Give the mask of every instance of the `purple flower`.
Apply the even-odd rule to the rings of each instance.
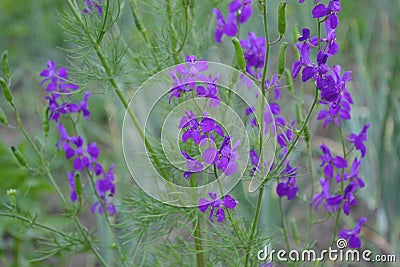
[[[100,16],[102,15],[102,1],[100,0],[85,0],[85,3],[87,7],[88,8],[84,8],[83,12],[86,14],[93,13],[96,8]]]
[[[316,65],[310,61],[310,49],[317,44],[306,41],[309,40],[304,38],[309,37],[303,32],[303,37],[300,37],[299,40],[304,40],[304,42],[298,43],[296,43],[296,46],[300,55],[300,59],[298,61],[294,61],[292,67],[292,75],[295,80],[296,78],[303,67],[304,67],[302,75],[302,82],[305,82],[311,78],[315,74],[316,70]],[[308,29],[303,29],[303,31],[304,31]]]
[[[302,31],[302,36],[298,38],[298,41],[301,42],[308,40],[310,37],[310,30],[307,28],[303,28]]]
[[[187,179],[189,179],[192,174],[203,170],[203,164],[200,162],[192,158],[186,151],[182,150],[181,149],[181,153],[186,160],[186,164],[188,169],[189,170],[184,172],[184,177]]]
[[[207,83],[207,87],[200,85],[196,88],[196,94],[200,97],[210,98],[210,107],[213,108],[218,106],[220,102],[220,100],[218,96],[218,93],[217,82],[221,74],[217,73],[214,79],[211,75],[209,75]]]
[[[285,133],[280,133],[277,138],[278,144],[283,148],[287,148],[291,141],[293,141],[294,137],[295,137],[293,133],[293,126],[295,122],[294,120],[291,125],[287,125],[289,126],[286,131],[283,132]]]
[[[350,182],[346,187],[344,191],[344,195],[343,200],[344,204],[343,205],[343,210],[346,215],[349,215],[350,210],[351,206],[356,206],[357,204],[358,203],[353,194],[357,189],[357,185],[353,182]]]
[[[223,222],[225,218],[225,212],[222,206],[224,206],[229,209],[231,209],[235,208],[238,202],[232,197],[229,195],[225,195],[225,196],[222,200],[217,198],[217,194],[214,192],[212,192],[208,193],[211,200],[212,201],[202,198],[200,198],[198,202],[198,206],[199,210],[203,213],[210,207],[211,207],[210,211],[210,215],[209,218],[212,223],[214,214],[215,213],[215,218],[216,218],[218,222]],[[216,212],[213,211],[215,211],[216,208]]]
[[[67,108],[70,113],[75,113],[82,112],[83,115],[85,119],[89,119],[90,115],[90,112],[88,108],[88,102],[87,102],[90,95],[90,92],[85,92],[85,94],[80,104],[71,103],[67,105]]]
[[[56,64],[54,61],[49,60],[46,64],[48,69],[44,69],[40,74],[41,77],[44,77],[40,84],[43,85],[47,82],[47,84],[46,88],[47,92],[51,92],[55,91],[61,93],[66,93],[66,94],[70,93],[70,89],[72,90],[76,90],[80,87],[67,81],[68,77],[68,70],[65,68],[59,68],[57,71]]]
[[[333,176],[333,172],[335,167],[339,169],[342,169],[347,168],[347,161],[343,158],[337,155],[334,159],[332,156],[329,148],[324,144],[323,143],[320,147],[320,148],[323,153],[321,156],[321,160],[322,162],[320,166],[321,167],[325,166],[323,170],[327,178],[332,178]]]
[[[74,202],[77,200],[77,195],[75,183],[75,173],[73,172],[68,172],[67,170],[66,175],[66,176],[68,180],[71,191],[70,198],[71,201]]]
[[[186,64],[180,64],[175,67],[173,71],[170,72],[170,76],[174,82],[172,89],[170,89],[168,93],[172,93],[171,94],[169,101],[174,97],[180,98],[182,94],[193,90],[197,81],[204,82],[208,84],[208,91],[204,93],[208,97],[219,100],[219,98],[215,95],[219,92],[216,88],[216,83],[219,77],[218,73],[213,80],[212,77],[208,77],[201,73],[207,71],[208,67],[208,62],[203,60],[197,60],[196,56],[192,55],[190,56],[186,55]],[[214,88],[211,87],[214,86]]]
[[[325,127],[329,124],[335,124],[339,128],[341,124],[341,120],[347,120],[351,119],[351,117],[350,113],[351,109],[350,104],[352,103],[352,99],[349,93],[345,90],[342,97],[340,97],[338,102],[336,103],[328,103],[320,102],[320,104],[324,104],[328,106],[328,109],[321,109],[317,117],[318,120],[324,120],[323,127]]]
[[[96,165],[96,169],[99,171],[95,171],[98,177],[99,173],[103,173],[104,178],[100,179],[95,182],[96,189],[100,197],[103,197],[107,195],[108,192],[108,196],[112,196],[115,194],[114,175],[113,171],[114,169],[114,164],[111,164],[108,172],[107,173],[103,172],[101,165]]]
[[[224,136],[223,129],[213,119],[206,116],[206,114],[200,121],[192,111],[185,110],[186,115],[181,118],[179,125],[179,129],[186,129],[182,136],[182,141],[186,143],[189,139],[193,139],[196,144],[200,144],[201,140],[206,139],[209,133],[210,139],[214,140],[213,132],[221,136]]]
[[[196,78],[201,81],[206,81],[208,80],[206,76],[200,73],[207,71],[208,67],[208,62],[204,60],[197,60],[197,57],[194,55],[188,56],[190,55],[186,55],[186,65],[184,64],[180,64],[175,67],[175,71],[185,78],[185,82],[190,83],[196,82]]]
[[[253,167],[250,173],[250,176],[254,176],[257,170],[258,172],[259,170],[259,166],[258,166],[260,159],[255,150],[253,149],[251,149],[249,153],[250,159],[251,164]]]
[[[370,123],[366,123],[368,124],[365,124],[362,130],[358,135],[353,133],[349,136],[349,141],[354,144],[355,148],[361,152],[362,157],[364,157],[366,153],[366,147],[364,143],[367,141],[367,130],[369,129],[370,125]]]
[[[274,88],[274,100],[278,100],[279,99],[281,94],[280,91],[280,87],[281,85],[279,80],[278,79],[278,75],[279,74],[275,73],[271,80],[266,80],[265,83],[265,89],[268,90],[272,88]]]
[[[62,147],[66,154],[66,159],[71,159],[69,158],[75,157],[73,162],[73,166],[75,170],[80,171],[85,168],[89,168],[94,161],[97,160],[99,154],[99,150],[95,142],[88,144],[86,149],[83,148],[83,144],[84,142],[82,136],[75,136],[71,138],[71,142],[64,143]]]
[[[220,10],[218,9],[213,9],[213,12],[216,16],[217,21],[217,25],[215,31],[215,38],[216,42],[220,43],[223,35],[224,34],[231,37],[236,36],[238,29],[236,15],[235,13],[229,13],[227,16],[227,22],[225,22],[225,20]]]
[[[252,14],[252,10],[251,3],[252,5],[252,0],[235,0],[230,3],[229,8],[230,13],[238,12],[241,7],[240,14],[240,22],[241,24],[245,23],[251,16]]]
[[[257,37],[254,32],[249,32],[247,41],[246,39],[240,40],[240,43],[244,51],[244,55],[246,62],[246,71],[258,79],[261,74],[261,69],[264,65],[265,55],[265,49],[266,41],[264,37]]]
[[[344,178],[346,180],[350,180],[358,185],[359,188],[363,188],[365,185],[364,181],[359,177],[359,170],[362,162],[361,158],[359,161],[357,158],[355,158],[352,164],[351,170],[350,173],[345,173]],[[337,179],[338,183],[340,180],[338,181],[338,177]]]
[[[231,149],[231,136],[225,136],[223,141],[219,150],[213,147],[206,149],[203,153],[202,157],[204,162],[208,164],[214,164],[215,162],[217,168],[223,171],[226,176],[232,175],[237,172],[238,167],[236,162],[238,158],[237,148],[238,148],[240,144],[240,140],[237,140]]]
[[[115,205],[106,198],[102,198],[101,203],[99,201],[95,203],[92,207],[91,212],[94,213],[98,210],[99,214],[103,214],[104,212],[103,205],[105,206],[107,214],[108,214],[111,216],[115,215],[116,211],[116,209]]]
[[[59,132],[60,138],[58,142],[56,144],[57,149],[65,143],[70,141],[71,139],[71,138],[68,134],[63,124],[59,123],[56,127],[58,132]]]
[[[323,4],[319,4],[314,7],[312,11],[312,14],[314,18],[318,18],[328,16],[330,17],[326,20],[331,24],[332,24],[332,28],[336,28],[338,24],[338,20],[337,13],[341,11],[341,9],[340,0],[330,0],[330,1],[327,7]]]
[[[330,184],[329,179],[320,178],[320,184],[322,189],[321,193],[317,194],[315,194],[311,203],[311,207],[315,205],[315,208],[318,208],[321,203],[324,202],[324,208],[329,212],[333,212],[339,209],[342,200],[342,196],[340,194],[333,197],[330,193]]]
[[[361,229],[362,225],[368,220],[364,217],[361,217],[358,221],[356,225],[353,230],[347,229],[341,230],[338,237],[343,238],[349,241],[349,247],[354,248],[360,248],[361,244],[361,242],[359,238],[359,236]]]
[[[296,185],[296,180],[297,168],[292,168],[289,163],[286,166],[285,170],[284,170],[280,173],[280,177],[281,181],[277,186],[276,191],[279,197],[287,196],[287,200],[291,200],[295,197],[298,190],[297,183]],[[287,181],[282,181],[282,180],[286,180]]]

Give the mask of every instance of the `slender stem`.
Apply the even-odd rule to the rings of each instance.
[[[290,245],[288,237],[288,232],[286,222],[284,215],[283,209],[282,198],[279,197],[279,209],[281,220],[282,227],[285,241],[287,251],[290,251]]]
[[[151,54],[156,65],[158,70],[161,70],[161,67],[159,63],[159,60],[155,54],[153,49],[153,45],[147,34],[147,31],[145,26],[141,15],[137,6],[136,0],[131,0],[131,5],[133,17],[135,22],[136,26],[141,33],[142,36],[146,43],[148,49],[150,50],[150,54]]]
[[[52,232],[64,237],[66,236],[65,234],[56,229],[41,223],[39,223],[30,219],[19,215],[1,212],[0,211],[0,216],[14,218],[27,223],[41,228],[50,232]]]
[[[145,143],[145,145],[148,150],[150,155],[161,174],[168,182],[169,180],[168,175],[162,166],[158,158],[155,154],[155,151],[146,137],[143,130],[140,125],[138,119],[129,107],[129,104],[122,92],[116,80],[113,76],[111,69],[101,49],[100,44],[96,43],[91,34],[87,31],[87,36],[92,44],[95,51],[105,71],[109,77],[109,80],[117,95],[124,107],[127,111],[142,139]],[[84,29],[85,25],[82,20],[81,17],[76,10],[71,0],[67,0],[67,4],[68,4],[74,16],[79,22]]]
[[[197,217],[197,221],[195,227],[194,237],[196,253],[196,257],[197,267],[203,267],[205,266],[204,261],[204,257],[202,245],[201,228],[201,222],[199,214]]]
[[[177,37],[176,32],[174,28],[173,21],[173,16],[171,0],[166,0],[167,8],[168,28],[169,33],[171,40],[171,45],[173,56],[174,62],[175,64],[179,64],[179,60],[177,50]]]
[[[204,256],[202,244],[201,227],[201,218],[200,214],[194,212],[193,216],[196,217],[197,215],[197,220],[194,220],[194,228],[195,226],[194,233],[194,240],[196,253],[196,257],[197,267],[203,267],[205,266],[204,261]],[[191,175],[190,181],[191,187],[196,187],[195,175]]]
[[[263,97],[262,101],[261,110],[262,114],[260,134],[260,159],[258,164],[262,166],[260,168],[261,172],[262,177],[264,168],[262,167],[263,161],[263,148],[264,126],[264,100],[266,92],[265,85],[268,63],[270,47],[269,38],[268,26],[267,15],[267,0],[264,0],[263,7],[263,16],[264,32],[266,40],[265,55],[264,65],[261,83],[262,97]],[[253,222],[250,233],[249,242],[251,244],[258,224],[261,207],[264,189],[264,184],[263,182],[259,190],[257,204]],[[251,249],[251,245],[249,245],[247,249],[245,261],[245,266],[247,267],[249,264]]]
[[[107,0],[105,12],[104,12],[105,14],[102,25],[101,30],[97,39],[97,43],[100,43],[106,31],[105,30],[106,22],[108,17],[109,9],[109,4],[110,0]]]
[[[185,0],[183,0],[184,9],[185,17],[185,31],[183,39],[181,44],[177,50],[174,52],[178,54],[179,57],[179,53],[182,51],[187,39],[189,30],[189,5],[187,1]]]
[[[311,192],[310,194],[312,198],[314,195],[314,188],[315,178],[313,162],[312,157],[313,159],[311,144],[310,139],[308,139],[307,142],[308,160],[309,170],[311,177]],[[308,229],[307,233],[306,244],[310,244],[311,237],[311,233],[313,222],[313,209],[312,205],[309,205],[309,219],[308,217],[309,222]]]
[[[249,242],[251,244],[254,237],[255,230],[256,230],[261,208],[262,198],[263,198],[264,186],[262,186],[261,188],[260,186],[259,192],[256,209],[254,218],[251,230]],[[249,263],[251,246],[249,246],[247,251],[246,254],[245,265],[246,267],[249,266]]]
[[[106,267],[110,267],[109,266],[101,255],[95,247],[90,237],[84,229],[84,226],[80,223],[79,219],[75,216],[74,215],[74,220],[85,240],[87,244],[93,252],[94,253],[96,257],[102,265],[102,266]]]

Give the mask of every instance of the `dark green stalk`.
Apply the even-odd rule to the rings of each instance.
[[[265,58],[263,71],[261,83],[262,97],[263,97],[261,111],[262,113],[260,135],[260,160],[258,164],[261,165],[261,169],[262,171],[261,175],[263,176],[263,172],[264,168],[262,167],[263,161],[263,147],[264,125],[264,100],[266,92],[265,88],[265,84],[268,65],[269,53],[270,48],[269,39],[268,25],[267,16],[267,0],[264,0],[263,9],[263,14],[264,32],[266,40]],[[260,186],[256,209],[253,222],[251,229],[249,241],[251,243],[254,237],[255,232],[258,224],[261,207],[264,189],[264,183]],[[247,249],[245,261],[245,266],[247,267],[250,259],[251,245],[249,245]]]

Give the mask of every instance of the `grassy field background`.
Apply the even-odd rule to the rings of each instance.
[[[379,253],[399,255],[400,227],[400,104],[400,49],[400,0],[353,0],[342,2],[343,10],[340,14],[340,28],[337,36],[341,52],[334,60],[352,71],[353,80],[349,88],[355,102],[352,111],[352,120],[346,124],[346,128],[357,133],[367,121],[371,123],[367,145],[367,153],[361,172],[367,186],[359,194],[362,201],[354,214],[366,215],[369,220],[363,234],[364,245]],[[13,91],[24,122],[32,135],[41,137],[41,110],[45,101],[38,74],[44,67],[47,60],[51,59],[68,67],[68,59],[62,49],[71,46],[65,39],[63,31],[59,24],[58,11],[66,7],[63,0],[46,1],[0,0],[0,51],[8,50],[13,76]],[[20,169],[11,154],[10,145],[16,145],[24,154],[29,155],[29,150],[21,135],[14,129],[0,126],[0,202],[4,204],[9,202],[5,191],[11,188],[18,188],[19,207],[32,215],[38,214],[41,220],[56,227],[67,223],[60,212],[60,204],[46,178],[39,175],[35,176]],[[93,122],[91,126],[83,129],[87,135],[100,143],[104,162],[116,162],[120,185],[130,184],[130,178],[122,157],[120,139],[120,126],[123,110],[111,94],[93,96],[97,104],[92,106]],[[0,264],[20,263],[14,266],[43,266],[41,262],[30,262],[26,261],[38,256],[34,249],[38,238],[44,233],[36,228],[28,229],[9,218],[0,218]],[[308,0],[307,7],[290,3],[287,14],[289,18],[287,39],[291,40],[291,31],[296,23],[301,27],[312,23],[310,12],[312,1]],[[203,52],[204,58],[228,64],[232,62],[233,49],[225,42],[218,51],[214,45]],[[210,12],[214,2],[221,7],[230,3],[226,1],[198,1],[196,12],[214,19]],[[132,19],[124,12],[119,23],[125,35],[139,36],[132,23]],[[60,183],[69,192],[62,169],[63,163],[60,157],[52,163]],[[255,31],[261,35],[261,20],[254,19],[241,30],[243,39],[248,31]],[[327,139],[335,144],[334,138],[327,137],[322,129],[315,128],[314,148],[318,151],[318,142]],[[262,214],[262,221],[269,221],[274,213],[273,204],[276,200],[265,205],[272,208]],[[68,253],[53,256],[62,262],[61,266],[71,264]],[[83,254],[74,257],[79,262],[90,266],[91,257]],[[150,33],[159,21],[144,17]],[[13,118],[4,100],[0,97],[0,103],[8,117]],[[133,38],[127,38],[134,54],[138,46]],[[209,31],[204,33],[209,39],[204,42],[213,44],[213,32]],[[55,143],[55,130],[51,129],[53,136],[45,145],[50,146]],[[328,228],[316,228],[314,235],[322,235]],[[290,216],[302,216],[289,207],[287,211]],[[132,77],[132,86],[140,85],[140,79]],[[279,1],[270,1],[273,11]],[[88,226],[95,223],[86,218]],[[189,47],[186,52],[197,53]],[[275,25],[274,17],[271,17],[271,25]],[[319,158],[315,156],[315,164],[319,164]],[[92,85],[91,89],[98,90],[97,85]],[[120,186],[120,192],[124,193],[124,186]],[[10,125],[17,125],[11,118]]]

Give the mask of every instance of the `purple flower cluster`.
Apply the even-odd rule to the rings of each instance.
[[[237,161],[239,157],[236,149],[240,146],[240,140],[236,141],[233,147],[231,147],[231,136],[225,136],[223,141],[219,149],[212,147],[209,148],[204,151],[202,157],[204,161],[209,164],[216,164],[216,168],[222,170],[225,175],[228,176],[233,175],[238,170]]]
[[[220,9],[213,9],[213,13],[216,15],[217,25],[215,31],[215,38],[216,42],[220,43],[223,35],[226,35],[232,37],[236,36],[238,32],[238,23],[243,24],[249,19],[253,12],[251,4],[252,4],[252,0],[234,0],[230,3],[229,7],[229,12],[227,16],[226,21]]]
[[[358,248],[361,246],[361,242],[358,236],[360,233],[362,225],[368,220],[364,217],[361,217],[358,221],[356,225],[352,230],[348,229],[341,230],[339,234],[340,237],[345,239],[349,241],[349,247],[354,248]]]
[[[302,82],[306,82],[312,78],[321,94],[320,104],[327,105],[328,109],[319,111],[318,120],[324,120],[324,127],[332,122],[339,127],[341,120],[348,120],[351,118],[350,113],[350,106],[353,101],[346,87],[346,83],[351,81],[351,71],[345,71],[342,75],[340,65],[336,65],[331,67],[327,64],[328,59],[337,54],[339,49],[336,39],[336,29],[339,23],[337,13],[341,11],[340,0],[330,0],[328,5],[320,4],[316,5],[312,12],[313,17],[324,21],[325,31],[325,36],[320,39],[321,44],[318,44],[318,36],[311,37],[310,30],[306,28],[302,29],[302,36],[298,38],[297,48],[300,55],[300,59],[294,62],[292,68],[292,74],[295,79],[301,71]],[[310,50],[319,48],[315,62],[310,61]]]
[[[180,64],[174,68],[175,69],[169,73],[174,83],[172,89],[169,90],[170,96],[169,101],[171,102],[172,98],[179,98],[183,95],[194,90],[197,96],[200,97],[206,98],[210,100],[210,107],[214,108],[218,106],[220,102],[218,95],[218,91],[217,82],[219,78],[218,72],[215,77],[209,76],[208,77],[202,73],[208,70],[208,62],[203,60],[197,60],[196,56],[192,55],[193,56],[186,56],[186,65]],[[197,82],[205,85],[196,85]]]
[[[321,163],[320,167],[323,167],[323,171],[324,177],[320,177],[320,184],[322,189],[320,193],[314,195],[311,205],[315,205],[316,209],[323,203],[325,209],[329,212],[333,212],[339,210],[342,206],[344,214],[349,215],[352,206],[356,206],[358,202],[354,195],[357,190],[364,187],[365,185],[364,181],[359,177],[359,172],[362,160],[366,153],[365,141],[367,140],[367,129],[370,127],[367,123],[359,134],[352,133],[348,139],[354,146],[358,150],[361,152],[361,158],[354,157],[350,170],[346,171],[348,164],[347,160],[339,156],[333,157],[329,148],[324,143],[320,147],[322,152],[321,159]],[[334,177],[334,183],[338,184],[342,183],[346,183],[343,193],[338,193],[333,196],[330,192],[330,188]],[[357,248],[361,245],[357,236],[352,237],[355,241],[350,241],[350,247]]]
[[[192,111],[185,110],[185,114],[181,119],[178,127],[184,131],[182,135],[182,142],[186,143],[191,139],[198,145],[205,146],[208,142],[212,145],[204,151],[202,155],[203,161],[208,164],[216,164],[216,168],[221,170],[226,176],[233,175],[238,169],[236,162],[238,157],[236,150],[241,143],[238,139],[231,149],[231,136],[225,136],[222,127],[216,123],[216,121],[204,113],[202,118],[198,118]],[[188,170],[184,172],[184,178],[189,179],[192,174],[203,170],[203,163],[193,158],[185,151],[181,150],[181,154],[185,159]],[[224,138],[219,149],[218,150],[215,146],[216,139],[217,135]]]
[[[223,208],[221,207],[223,206],[229,209],[234,209],[236,206],[238,202],[232,197],[229,195],[225,195],[222,200],[218,198],[216,193],[214,192],[210,192],[209,195],[211,201],[203,198],[200,198],[198,202],[198,207],[200,211],[204,213],[209,207],[211,207],[210,211],[210,215],[209,218],[212,223],[214,214],[218,222],[223,222],[225,219],[225,212]]]
[[[300,55],[300,59],[294,62],[292,68],[292,74],[295,79],[301,71],[302,82],[306,82],[312,78],[321,95],[320,104],[327,105],[328,109],[321,110],[318,115],[318,120],[323,120],[323,126],[325,127],[329,124],[333,124],[340,128],[341,121],[351,119],[351,105],[353,101],[346,87],[346,83],[351,81],[351,71],[342,72],[341,66],[337,65],[330,67],[327,63],[330,58],[338,53],[339,47],[336,41],[336,29],[339,23],[338,14],[341,10],[340,0],[330,0],[327,5],[318,2],[320,0],[314,0],[315,5],[312,11],[312,17],[325,22],[325,36],[320,39],[320,44],[317,36],[311,37],[309,29],[303,28],[302,35],[296,45]],[[355,148],[361,152],[361,158],[354,157],[349,173],[347,170],[349,165],[346,153],[343,157],[337,156],[333,156],[328,146],[323,143],[320,147],[322,152],[320,168],[323,168],[323,177],[320,178],[321,192],[314,195],[311,205],[313,205],[317,208],[323,203],[325,209],[329,212],[339,211],[342,207],[345,215],[349,215],[351,207],[357,205],[357,200],[354,195],[357,190],[364,187],[365,183],[359,176],[359,172],[362,160],[366,153],[366,147],[364,143],[367,139],[367,131],[370,124],[366,124],[363,128],[360,134],[351,134],[348,140]],[[353,230],[344,230],[340,232],[339,236],[350,241],[349,246],[353,248],[359,248],[361,243],[358,237],[362,224],[366,222],[366,218],[361,218]],[[318,48],[317,55],[315,62],[310,61],[310,50]],[[336,184],[340,184],[342,189],[340,193],[331,194],[331,187],[340,187]],[[303,4],[304,0],[298,1]]]
[[[68,113],[77,113],[81,112],[86,120],[90,117],[90,113],[87,107],[88,107],[87,101],[91,93],[86,92],[81,102],[77,104],[75,103],[71,103],[67,101],[63,101],[63,96],[67,98],[71,97],[71,91],[75,91],[79,89],[79,86],[69,82],[68,79],[68,70],[65,68],[59,68],[57,71],[56,65],[54,61],[47,61],[47,68],[43,70],[40,74],[42,78],[41,85],[46,84],[46,90],[49,94],[45,97],[47,98],[50,114],[50,118],[56,122],[58,122],[60,115],[64,115]]]
[[[261,78],[262,73],[262,69],[264,65],[265,55],[266,39],[263,37],[257,37],[254,32],[248,32],[248,39],[239,40],[242,48],[243,48],[245,60],[246,60],[246,71],[257,79]]]
[[[102,6],[102,0],[85,0],[86,8],[83,9],[83,12],[86,14],[92,14],[95,10],[95,8],[101,17],[103,11]]]
[[[200,144],[200,142],[204,139],[210,138],[213,141],[215,141],[214,133],[223,137],[224,135],[223,129],[216,123],[214,119],[208,117],[206,113],[203,114],[203,118],[199,118],[191,111],[185,110],[186,115],[181,118],[179,125],[179,129],[184,129],[184,132],[182,136],[182,141],[186,143],[189,139],[193,139],[196,144]]]
[[[113,196],[115,192],[113,165],[111,165],[107,173],[98,161],[100,151],[96,143],[86,143],[82,136],[76,135],[70,136],[65,127],[60,121],[60,116],[75,113],[81,113],[85,119],[90,119],[90,113],[88,107],[88,100],[90,93],[86,92],[81,103],[74,103],[70,102],[71,96],[71,90],[76,91],[80,87],[72,83],[68,82],[68,71],[65,67],[57,69],[55,62],[48,60],[47,67],[40,74],[43,79],[40,85],[46,85],[48,105],[51,113],[49,117],[57,123],[56,127],[59,134],[60,138],[56,145],[64,151],[67,160],[72,160],[73,172],[66,172],[67,177],[71,191],[70,199],[74,203],[77,199],[75,177],[77,173],[83,173],[86,171],[91,175],[98,177],[95,183],[96,190],[101,200],[93,205],[92,212],[97,211],[102,214],[105,206],[108,214],[113,215],[116,213],[115,207],[110,200]],[[69,101],[63,101],[66,97]]]

